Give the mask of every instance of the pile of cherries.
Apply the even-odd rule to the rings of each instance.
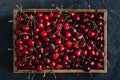
[[[54,12],[50,11],[52,12],[35,12],[37,13],[31,12],[23,12],[25,13],[20,12],[19,11],[15,19],[17,24],[17,26],[14,32],[16,36],[15,45],[15,50],[17,53],[17,59],[15,64],[17,67],[17,69],[28,70],[34,70],[36,69],[37,71],[48,70],[55,69],[53,70],[60,69],[74,69],[72,70],[78,69],[82,69],[86,71],[90,71],[92,69],[103,69],[104,67],[104,54],[105,56],[104,49],[104,15],[103,13],[93,12],[76,12],[72,11],[68,12]]]

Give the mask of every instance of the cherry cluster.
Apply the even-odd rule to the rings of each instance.
[[[54,69],[54,70],[59,69],[82,69],[86,71],[90,71],[92,69],[103,69],[104,61],[104,54],[105,56],[104,49],[104,30],[103,32],[104,26],[104,15],[103,13],[93,12],[72,12],[74,11],[66,12],[54,12],[50,11],[52,12],[18,12],[18,13],[15,19],[17,24],[17,26],[14,32],[16,36],[15,45],[15,49],[17,53],[17,60],[15,64],[16,65],[18,69],[28,70],[33,69],[31,70],[35,69],[38,71]]]

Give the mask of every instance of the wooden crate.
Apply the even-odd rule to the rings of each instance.
[[[74,70],[75,69],[63,70],[44,70],[39,72],[36,70],[32,70],[31,71],[31,72],[38,73],[106,73],[107,71],[107,10],[105,9],[62,9],[62,12],[67,12],[71,11],[78,12],[91,12],[89,13],[93,12],[104,13],[104,50],[105,54],[104,61],[104,69],[97,69],[91,70],[88,72],[85,71],[81,69],[77,70],[76,69]],[[15,48],[15,44],[16,34],[15,36],[14,31],[13,33],[13,37],[14,35],[13,42],[13,50],[14,48],[13,53],[13,69],[14,73],[28,73],[30,70],[20,70],[19,71],[15,65],[15,61],[17,60],[17,54]],[[35,12],[33,11],[38,12],[48,12],[53,11],[51,12],[56,12],[59,10],[57,9],[23,9],[24,12]],[[13,12],[13,18],[14,20],[17,15],[19,11],[20,13],[20,10],[18,9],[14,9]],[[16,29],[17,24],[15,20],[13,23],[13,31]]]

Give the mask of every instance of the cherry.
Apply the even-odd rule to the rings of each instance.
[[[65,44],[66,44],[66,46],[70,48],[71,46],[72,48],[72,42],[69,40],[67,40]]]
[[[40,34],[41,37],[43,37],[47,36],[47,32],[44,30],[42,30]]]
[[[65,49],[64,45],[60,45],[59,48],[60,51],[64,51]]]
[[[28,13],[24,13],[22,16],[24,17],[22,18],[25,18],[29,17]]]
[[[79,48],[79,46],[78,42],[76,42],[73,44],[73,48]]]
[[[47,21],[49,21],[49,19],[50,19],[48,15],[44,15],[44,19]]]
[[[57,52],[53,53],[52,57],[53,57],[54,60],[57,60],[59,57],[59,53],[55,53]]]
[[[42,12],[37,12],[37,14],[36,14],[39,19],[41,16],[42,18],[43,14]]]
[[[85,71],[90,71],[92,69],[88,66],[86,66],[85,69]]]
[[[56,38],[55,43],[57,44],[61,44],[62,42],[61,38]]]
[[[80,26],[80,29],[84,29],[85,27],[85,25],[84,24],[80,24],[79,28]]]
[[[56,48],[54,44],[50,44],[49,48],[52,50],[56,50],[54,49]]]
[[[87,11],[86,13],[85,11],[82,15],[85,17],[89,16],[88,15]]]
[[[81,50],[75,50],[75,52],[74,52],[77,57],[79,57],[81,54]]]
[[[37,67],[37,71],[42,71],[43,70],[43,66],[42,65],[38,65]]]
[[[30,54],[29,53],[27,49],[23,49],[22,52],[23,56],[24,55]]]
[[[57,23],[56,26],[56,30],[61,30],[62,24],[61,23]]]
[[[103,18],[102,14],[98,14],[96,15],[97,19],[98,19],[102,20]]]
[[[88,40],[88,45],[93,45],[94,43],[94,41],[92,40]]]
[[[22,22],[24,19],[21,17],[17,17],[14,19],[18,22]]]
[[[21,31],[22,30],[16,29],[15,32],[16,35],[20,35]]]
[[[35,40],[39,39],[39,35],[38,34],[34,34],[33,38],[34,36],[34,39],[37,39]]]
[[[86,46],[86,42],[85,41],[81,41],[79,45],[81,46],[79,47],[85,47]]]
[[[98,21],[97,24],[99,27],[103,26],[104,25],[103,21]]]
[[[24,49],[23,46],[19,45],[19,46],[16,48],[20,51]]]
[[[51,60],[48,58],[46,58],[45,61],[46,64],[50,64]]]
[[[66,39],[67,38],[71,37],[71,35],[70,31],[66,31],[65,34]]]
[[[63,57],[63,58],[65,61],[69,60],[69,58],[68,54],[65,54]]]
[[[71,54],[73,55],[70,55],[70,60],[75,60],[76,56],[75,58],[75,55]]]
[[[63,23],[65,20],[64,16],[63,18],[62,16],[59,21]]]
[[[75,64],[74,67],[76,69],[80,68],[79,67],[79,64]]]
[[[95,63],[94,61],[90,61],[89,64],[90,67],[92,67],[96,64]]]
[[[96,66],[97,70],[98,69],[102,68],[101,62],[97,62],[95,66]]]
[[[41,46],[42,44],[40,40],[35,40],[35,44]]]
[[[52,12],[49,13],[50,18],[52,18],[54,15],[54,13]]]
[[[91,50],[89,54],[92,56],[95,56],[96,52],[95,54],[95,50]]]
[[[81,32],[80,34],[76,36],[77,40],[79,40],[83,39],[83,34]]]
[[[85,33],[89,32],[88,31],[88,28],[84,28],[82,31]]]
[[[16,61],[15,64],[16,66],[20,68],[21,66],[22,68],[22,65],[20,61]]]
[[[72,11],[69,12],[69,13],[71,16],[75,16],[76,13]]]
[[[22,25],[21,27],[23,31],[27,31],[31,29],[30,28],[29,26]]]
[[[84,49],[81,54],[82,56],[86,57],[88,55],[88,51],[85,49]]]
[[[56,68],[60,70],[60,68],[61,70],[63,66],[61,64],[57,64]]]
[[[88,36],[92,38],[93,37],[97,34],[93,31],[88,30],[90,31],[88,31]]]
[[[16,45],[19,45],[23,43],[23,41],[19,39],[18,39],[15,41]]]
[[[75,61],[78,63],[82,62],[81,61],[79,57],[74,59],[76,60]]]
[[[24,35],[23,38],[24,40],[28,40],[29,38],[29,36],[28,35]]]
[[[89,14],[89,18],[92,19],[94,19],[95,16],[94,13],[90,13],[92,14]]]
[[[50,64],[51,67],[55,67],[56,65],[55,61],[51,61]]]
[[[64,30],[69,30],[70,29],[70,25],[67,21],[64,25]]]
[[[51,40],[47,37],[44,37],[43,40],[43,41],[47,43]]]
[[[75,37],[71,37],[71,41],[76,42],[76,38]]]
[[[22,44],[22,45],[24,49],[29,47],[25,44]]]
[[[29,46],[33,46],[34,45],[34,41],[30,39],[29,39],[27,43],[28,43]]]
[[[40,59],[42,58],[42,54],[40,52],[37,56],[37,59],[41,60]]]
[[[37,26],[37,28],[42,29],[44,29],[44,27],[43,23],[38,23]],[[39,32],[38,29],[37,31]]]
[[[33,52],[33,47],[28,47],[28,52],[31,52],[29,53]]]
[[[50,39],[52,39],[56,38],[56,35],[52,33],[49,35]]]
[[[78,21],[80,21],[80,15],[78,14],[75,15],[75,20]]]
[[[57,19],[55,18],[60,18],[60,12],[59,14],[58,12],[54,14],[54,18]]]
[[[39,49],[38,47],[38,52],[43,53],[44,53],[44,49],[45,48],[41,47]]]

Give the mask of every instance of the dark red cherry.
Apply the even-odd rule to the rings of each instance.
[[[56,65],[55,61],[51,61],[50,65],[51,67],[55,67]]]
[[[81,47],[85,47],[86,46],[86,42],[85,41],[81,41],[79,45]]]
[[[89,17],[90,19],[94,19],[95,15],[96,14],[92,13],[88,15],[90,16]]]
[[[92,56],[95,56],[96,52],[95,54],[95,50],[91,50],[89,54]]]
[[[50,19],[48,15],[44,15],[44,19],[47,21],[49,21],[49,19]]]
[[[75,60],[76,56],[72,54],[71,56],[70,54],[70,60]]]
[[[103,26],[104,25],[103,21],[98,21],[97,24],[99,27]]]
[[[71,37],[71,32],[70,31],[66,31],[65,34],[66,39],[67,38]]]
[[[62,24],[61,23],[57,23],[56,26],[56,30],[61,30],[62,26]]]
[[[51,32],[49,36],[51,40],[52,39],[56,38],[56,35],[52,33]]]
[[[88,40],[88,45],[93,45],[94,43],[94,41],[92,40]]]
[[[24,49],[23,46],[19,45],[19,46],[16,48],[20,51]]]
[[[20,35],[21,31],[22,30],[16,29],[15,32],[16,35]]]
[[[83,34],[81,32],[80,34],[76,36],[77,40],[79,40],[83,39]]]
[[[64,30],[69,30],[70,29],[70,25],[67,21],[64,25]]]
[[[28,47],[28,52],[31,52],[29,53],[33,52],[34,48],[33,50],[33,47]]]
[[[88,55],[88,51],[84,49],[84,51],[83,49],[81,55],[85,57]]]
[[[23,38],[24,40],[28,40],[29,38],[29,36],[28,35],[24,35]]]
[[[39,28],[35,28],[34,31],[34,33],[38,33],[40,31]]]
[[[97,34],[93,31],[88,30],[90,31],[88,31],[88,36],[92,38],[93,37]]]
[[[88,28],[84,28],[82,31],[85,33],[89,32],[88,31]]]
[[[59,58],[59,53],[55,53],[57,52],[53,53],[52,57],[55,61],[56,60]]]
[[[42,65],[38,65],[37,67],[37,71],[42,71],[43,70],[43,66]]]
[[[68,54],[65,54],[63,57],[63,58],[65,61],[69,60],[69,58]]]
[[[21,17],[17,17],[14,19],[18,22],[22,22],[24,19]]]
[[[85,27],[85,25],[84,24],[80,24],[79,28],[80,26],[80,29],[84,29]]]
[[[72,11],[69,12],[69,13],[71,16],[75,16],[76,13]]]
[[[103,68],[102,67],[101,62],[97,62],[95,65],[97,69]]]
[[[55,43],[57,44],[61,44],[62,43],[62,39],[60,38],[56,38]]]
[[[50,18],[52,18],[54,15],[54,13],[52,12],[49,13]]]
[[[37,26],[37,28],[42,29],[44,29],[44,27],[43,23],[38,23]]]
[[[22,49],[22,54],[26,55],[30,53],[27,51],[29,50],[25,49],[23,51]]]
[[[30,39],[31,40],[27,40],[29,41],[27,42],[29,46],[33,46],[34,45],[34,41]]]
[[[65,49],[64,45],[59,45],[59,49],[60,51],[64,51]]]
[[[23,43],[23,41],[19,39],[18,39],[15,41],[16,45],[19,45]]]
[[[79,57],[81,54],[81,50],[77,49],[79,50],[75,50],[74,54],[75,52],[75,56]]]
[[[46,64],[50,64],[51,60],[48,58],[46,58],[45,61]]]
[[[40,34],[41,36],[42,37],[43,37],[47,36],[47,32],[44,30],[42,30]]]
[[[69,40],[67,40],[65,44],[66,44],[66,46],[70,48],[71,46],[72,48],[72,42]]]
[[[39,54],[40,53],[44,53],[44,49],[45,48],[41,47],[39,48],[38,49]]]
[[[73,48],[79,48],[79,46],[78,42],[76,42],[73,44]]]
[[[36,14],[39,19],[41,16],[42,18],[43,14],[42,12],[37,12],[37,14]]]
[[[51,40],[47,37],[44,37],[43,39],[44,43],[45,41],[46,43],[50,41]]]

